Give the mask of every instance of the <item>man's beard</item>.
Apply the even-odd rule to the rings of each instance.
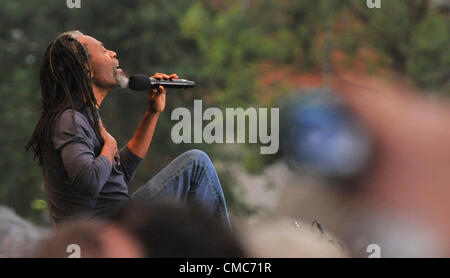
[[[92,80],[94,84],[98,87],[107,89],[108,90],[112,90],[118,88],[126,88],[128,87],[129,79],[125,74],[123,71],[119,72],[118,68],[114,67],[112,68],[113,74],[114,81],[110,78],[103,78],[106,76],[110,74],[110,71],[109,73],[101,72],[101,71],[94,75],[93,79]]]
[[[126,88],[128,87],[129,79],[122,71],[122,73],[121,75],[117,69],[118,68],[113,68],[114,72],[114,77],[116,81],[116,84],[121,88]]]

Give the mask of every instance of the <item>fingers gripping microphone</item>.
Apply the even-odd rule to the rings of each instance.
[[[137,74],[129,76],[129,82],[128,87],[132,90],[136,90],[141,91],[159,87],[160,85],[166,88],[183,89],[191,88],[195,87],[196,83],[192,81],[184,79],[167,79],[169,80],[149,78],[147,75],[141,74]]]

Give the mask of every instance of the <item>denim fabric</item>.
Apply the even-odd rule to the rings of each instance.
[[[210,159],[206,153],[198,150],[191,150],[184,153],[178,157],[134,193],[131,196],[132,202],[149,203],[160,201],[176,201],[184,203],[193,203],[200,204],[206,211],[210,215],[230,228],[230,222],[225,200],[221,185],[215,169]]]

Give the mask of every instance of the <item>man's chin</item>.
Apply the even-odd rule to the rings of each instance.
[[[117,76],[116,77],[116,83],[118,88],[127,88],[127,86],[128,88],[129,78],[124,75],[119,75]]]
[[[109,91],[120,88],[125,88],[128,86],[126,85],[124,86],[125,81],[121,80],[114,79],[107,82],[106,81],[100,82],[97,80],[93,80],[93,83],[96,87],[104,89],[108,91]]]
[[[117,88],[126,88],[128,87],[129,79],[122,70],[123,69],[118,69],[114,71],[114,77],[116,81]]]

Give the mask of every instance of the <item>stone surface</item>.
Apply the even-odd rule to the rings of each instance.
[[[0,205],[0,258],[11,257],[28,257],[32,256],[34,251],[41,240],[46,238],[52,233],[51,229],[36,226],[20,217],[11,209]]]

